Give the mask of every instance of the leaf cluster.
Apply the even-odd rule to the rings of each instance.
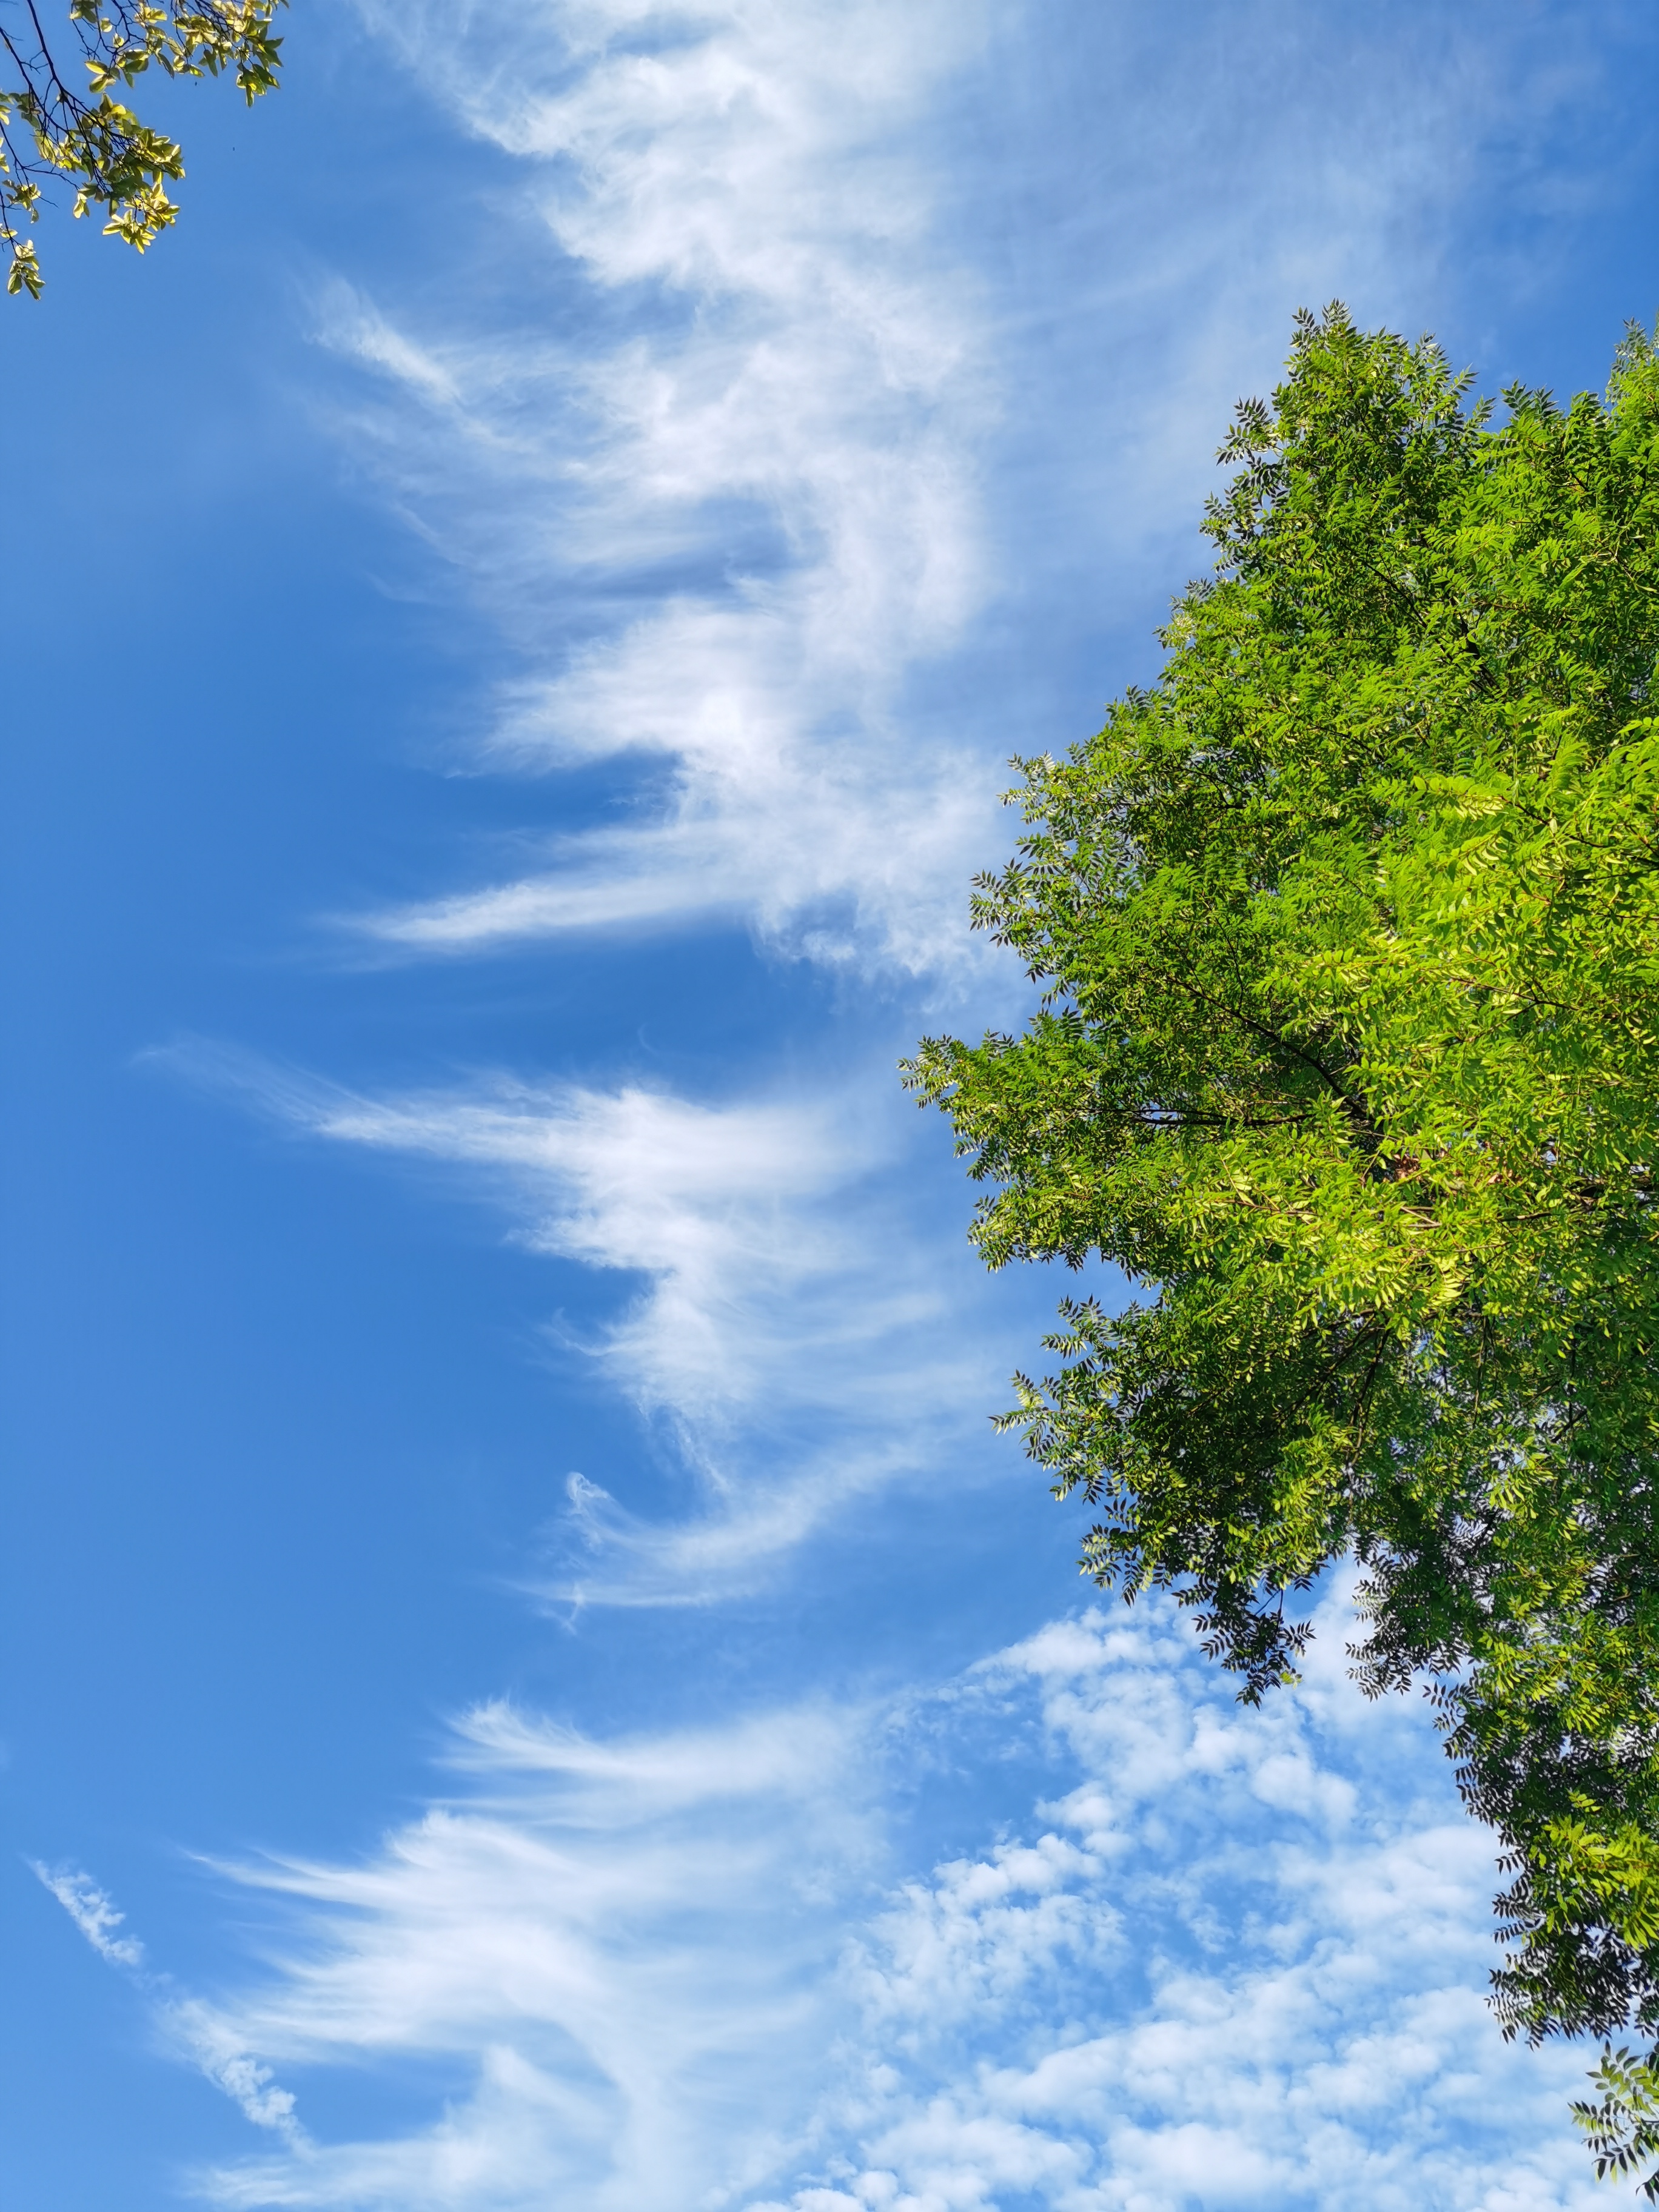
[[[1646,2057],[1607,2045],[1591,2076],[1592,2087],[1602,2092],[1598,2102],[1574,2101],[1572,2116],[1588,2139],[1598,2179],[1628,2175],[1659,2153],[1659,2065],[1654,2054]],[[1650,2202],[1659,2202],[1659,2168],[1642,2181],[1641,2192]]]
[[[176,142],[142,121],[119,95],[153,69],[170,78],[231,76],[249,104],[278,83],[281,40],[270,28],[282,0],[69,0],[69,36],[87,80],[84,88],[61,70],[40,21],[40,0],[0,0],[0,239],[9,251],[7,292],[39,297],[44,283],[33,241],[20,226],[36,224],[50,184],[61,179],[73,186],[73,214],[78,218],[94,207],[106,210],[104,231],[143,252],[177,216],[166,187],[184,175],[182,152]]]
[[[1024,1034],[926,1040],[905,1079],[947,1114],[983,1195],[972,1232],[987,1261],[1102,1258],[1140,1286],[1126,1312],[1069,1300],[1049,1380],[1018,1377],[1012,1425],[1055,1484],[1097,1508],[1084,1564],[1108,1588],[1173,1589],[1251,1701],[1293,1674],[1308,1633],[1297,1595],[1345,1553],[1364,1567],[1356,1670],[1370,1692],[1429,1680],[1467,1802],[1502,1836],[1509,1875],[1494,2000],[1507,2033],[1659,2032],[1659,356],[1632,329],[1605,392],[1559,404],[1522,386],[1480,405],[1433,343],[1362,331],[1336,306],[1298,319],[1285,378],[1269,400],[1242,404],[1220,457],[1234,473],[1206,520],[1218,566],[1175,603],[1158,682],[1112,704],[1100,733],[1066,756],[1018,760],[1025,830],[1011,864],[978,884],[974,921],[1020,955],[1043,996]]]

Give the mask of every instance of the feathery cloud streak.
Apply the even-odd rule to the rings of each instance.
[[[176,1996],[167,1977],[146,1971],[144,1947],[135,1936],[117,1935],[127,1917],[105,1889],[83,1871],[70,1867],[52,1868],[30,1861],[32,1871],[59,1904],[93,1950],[107,1964],[123,1971],[151,1999],[167,2041],[240,2107],[246,2119],[258,2127],[273,2131],[295,2150],[306,2148],[306,2139],[295,2121],[293,2095],[274,2082],[270,2069],[253,2057],[222,2019],[195,2000]]]
[[[872,1490],[933,1470],[948,1450],[962,1479],[984,1451],[987,1382],[1012,1367],[1016,1350],[965,1249],[941,1255],[921,1216],[897,1124],[909,1116],[890,1082],[845,1083],[824,1095],[705,1103],[634,1085],[612,1091],[500,1080],[458,1091],[373,1099],[240,1055],[193,1046],[152,1057],[318,1138],[453,1166],[505,1208],[517,1242],[645,1285],[617,1311],[560,1340],[669,1433],[699,1486],[699,1508],[685,1520],[653,1522],[627,1510],[596,1481],[574,1475],[556,1566],[531,1586],[559,1604],[701,1604],[751,1588],[826,1522]]]
[[[37,1862],[30,1862],[33,1872],[63,1908],[93,1949],[108,1963],[136,1969],[143,1965],[143,1948],[135,1938],[117,1934],[126,1917],[105,1891],[82,1870],[66,1867],[51,1869]]]
[[[766,935],[840,957],[860,947],[917,970],[948,957],[969,854],[994,836],[994,763],[942,734],[919,744],[898,712],[908,674],[955,645],[986,591],[972,451],[988,410],[971,285],[940,256],[926,167],[904,146],[928,99],[981,38],[971,6],[639,6],[611,3],[532,10],[555,64],[524,64],[525,23],[434,11],[386,27],[459,108],[465,122],[522,160],[539,216],[583,281],[587,322],[622,325],[615,342],[577,353],[522,331],[483,346],[415,340],[349,295],[324,306],[325,332],[403,388],[417,409],[386,434],[389,465],[447,487],[447,540],[513,628],[546,627],[550,602],[574,590],[608,600],[609,619],[567,641],[558,672],[532,675],[504,704],[485,754],[530,770],[632,753],[666,763],[654,818],[587,832],[558,848],[552,869],[370,921],[383,939],[432,952],[584,927],[657,926],[723,910],[753,919]],[[459,40],[470,65],[447,66]]]
[[[473,1712],[458,1729],[454,1759],[472,1775],[472,1790],[392,1836],[374,1859],[356,1868],[278,1862],[228,1871],[296,1903],[306,1941],[279,1976],[214,2015],[226,2039],[293,2065],[447,2063],[452,2090],[434,2123],[404,2138],[296,2150],[204,2178],[205,2191],[222,2204],[438,2208],[544,2206],[551,2198],[621,2211],[731,2198],[786,2157],[801,2120],[799,2083],[811,2078],[848,2009],[833,1978],[837,1913],[866,1881],[873,1844],[848,1717],[799,1710],[696,1734],[599,1744],[501,1705]]]

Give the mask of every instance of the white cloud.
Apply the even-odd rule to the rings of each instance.
[[[456,406],[462,397],[458,380],[432,353],[424,350],[386,321],[372,303],[338,279],[325,287],[318,298],[317,336],[323,343],[387,376],[427,402],[442,407]]]
[[[646,1274],[652,1287],[602,1338],[603,1356],[620,1382],[649,1408],[667,1407],[688,1419],[752,1403],[779,1366],[793,1364],[794,1388],[811,1395],[814,1377],[809,1364],[787,1358],[801,1349],[802,1301],[812,1283],[858,1262],[825,1205],[863,1166],[853,1133],[817,1104],[745,1103],[714,1108],[631,1086],[608,1095],[568,1085],[544,1090],[503,1082],[488,1091],[375,1101],[318,1092],[311,1126],[334,1140],[469,1164],[504,1178],[526,1215],[520,1234],[533,1247],[597,1267]],[[793,1326],[782,1358],[763,1317],[787,1301]]]
[[[651,1522],[629,1510],[587,1474],[571,1476],[556,1566],[529,1584],[560,1604],[700,1604],[750,1588],[857,1498],[935,1468],[942,1451],[985,1450],[987,1392],[1015,1363],[1006,1324],[969,1310],[978,1273],[965,1249],[943,1255],[921,1230],[904,1147],[915,1120],[885,1069],[886,1110],[850,1084],[828,1092],[708,1103],[634,1085],[612,1091],[500,1080],[446,1091],[374,1099],[211,1048],[154,1055],[206,1082],[238,1091],[289,1123],[333,1141],[455,1165],[500,1200],[526,1245],[644,1284],[609,1317],[557,1340],[666,1429],[699,1487],[698,1510],[681,1521]]]
[[[65,1867],[51,1869],[37,1862],[30,1862],[33,1872],[63,1907],[90,1946],[109,1963],[135,1969],[143,1964],[143,1946],[134,1938],[116,1934],[126,1917],[103,1889],[82,1871]]]
[[[1012,2199],[1065,2212],[1180,2212],[1199,2206],[1413,2212],[1426,2203],[1470,2212],[1589,2206],[1601,2199],[1565,2108],[1582,2077],[1583,2054],[1505,2046],[1478,1994],[1492,1962],[1492,1838],[1462,1816],[1420,1705],[1367,1706],[1342,1672],[1346,1590],[1328,1598],[1307,1686],[1246,1711],[1164,1605],[1058,1623],[966,1677],[941,1703],[958,1726],[1015,1732],[1033,1693],[1048,1753],[1079,1778],[1035,1811],[1051,1826],[937,1869],[874,1921],[859,1953],[867,2037],[837,2115],[841,2138],[817,2179],[787,2196],[793,2212],[986,2212]]]
[[[520,156],[538,215],[620,334],[611,345],[550,344],[545,325],[487,343],[410,338],[382,310],[343,294],[321,319],[329,339],[428,410],[380,434],[387,467],[443,508],[442,539],[538,660],[550,602],[587,592],[646,613],[606,618],[506,696],[486,753],[531,770],[629,752],[665,757],[669,782],[658,817],[564,842],[523,878],[369,919],[382,939],[422,951],[468,950],[510,938],[738,912],[776,939],[839,957],[860,946],[917,971],[951,959],[973,859],[994,845],[999,764],[944,733],[919,745],[900,708],[909,672],[953,647],[985,598],[987,561],[973,449],[988,409],[972,283],[943,261],[930,222],[930,176],[904,142],[928,99],[983,40],[978,9],[925,0],[897,11],[861,0],[650,9],[613,1],[533,10],[548,62],[527,61],[526,21],[459,11],[370,13],[468,125]]]
[[[275,2083],[270,2068],[260,2063],[210,2010],[196,2001],[173,1996],[167,1978],[146,1972],[144,1948],[135,1937],[117,1935],[126,1918],[106,1892],[83,1871],[29,1862],[33,1871],[63,1907],[87,1942],[106,1963],[125,1970],[155,2002],[168,2043],[189,2059],[217,2087],[232,2099],[253,2124],[276,2132],[293,2150],[303,2152],[307,2143],[295,2118],[295,2097]]]
[[[156,2007],[165,2038],[237,2106],[250,2123],[278,2136],[293,2154],[304,2157],[311,2149],[310,2141],[298,2123],[295,2095],[275,2081],[271,2069],[250,2053],[244,2043],[211,2008],[198,1999],[164,1996]]]
[[[465,1784],[356,1865],[281,1862],[228,1870],[289,1903],[294,1923],[268,1971],[199,2017],[233,2049],[288,2068],[441,2066],[430,2121],[374,2141],[290,2146],[201,2179],[219,2203],[505,2212],[554,2201],[617,2211],[988,2212],[1018,2203],[1057,2212],[1346,2211],[1583,2212],[1600,2200],[1564,2109],[1583,2059],[1504,2046],[1477,1992],[1490,1959],[1491,1839],[1463,1819],[1421,1706],[1367,1707],[1341,1672],[1345,1592],[1325,1605],[1318,1661],[1304,1689],[1243,1711],[1166,1604],[1060,1621],[933,1693],[880,1710],[794,1708],[678,1733],[602,1743],[499,1704],[467,1718],[454,1747]],[[993,1746],[1024,1778],[1005,1790],[1012,1832],[876,1893],[896,1847],[895,1788],[988,1756]]]
[[[695,1732],[604,1744],[499,1705],[464,1722],[455,1747],[470,1792],[396,1833],[368,1863],[351,1867],[281,1862],[231,1870],[245,1881],[295,1901],[301,1941],[267,1984],[202,2014],[235,2049],[255,2049],[290,2066],[447,2062],[454,2079],[437,2118],[404,2137],[324,2148],[311,2144],[202,2178],[202,2190],[221,2203],[420,2208],[541,2207],[553,2200],[633,2212],[649,2206],[724,2201],[787,2156],[800,2095],[846,2010],[833,1976],[836,1914],[868,1875],[873,1843],[851,1719],[806,1708]]]

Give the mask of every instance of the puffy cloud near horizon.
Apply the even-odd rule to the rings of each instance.
[[[1492,1962],[1492,1838],[1463,1815],[1421,1705],[1367,1705],[1344,1671],[1349,1593],[1344,1577],[1325,1595],[1305,1684],[1255,1712],[1241,1708],[1169,1606],[1054,1621],[952,1685],[941,1702],[959,1727],[977,1721],[985,1755],[1032,1706],[1046,1753],[1070,1785],[1037,1801],[1024,1829],[988,1850],[942,1864],[874,1919],[856,1954],[869,2040],[843,2111],[848,2140],[813,2182],[750,2212],[976,2212],[1020,2203],[1068,2212],[1170,2212],[1170,2207],[1242,2205],[1410,2212],[1426,2203],[1496,2212],[1600,2202],[1563,2107],[1582,2077],[1583,2054],[1556,2049],[1542,2056],[1504,2045],[1479,1995]]]

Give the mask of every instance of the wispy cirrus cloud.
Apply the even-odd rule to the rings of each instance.
[[[978,1274],[965,1249],[943,1255],[926,1231],[908,1153],[914,1119],[885,1070],[884,1100],[872,1085],[709,1103],[655,1089],[475,1079],[452,1090],[370,1097],[244,1054],[191,1044],[150,1057],[318,1139],[444,1166],[505,1214],[516,1242],[643,1285],[603,1317],[556,1339],[666,1430],[698,1486],[696,1510],[682,1518],[655,1522],[628,1510],[596,1480],[573,1475],[552,1568],[526,1576],[526,1585],[558,1604],[704,1604],[771,1579],[806,1539],[870,1492],[931,1473],[944,1453],[984,1452],[988,1382],[1013,1365],[1013,1339],[989,1307],[969,1307]]]
[[[199,2177],[201,2191],[223,2205],[398,2207],[401,2212],[498,2212],[568,2200],[622,2212],[678,2203],[731,2202],[788,2155],[805,2118],[799,2097],[848,2009],[834,1977],[837,1916],[880,1865],[852,1717],[808,1707],[701,1730],[602,1743],[501,1704],[468,1715],[456,1729],[453,1762],[469,1777],[465,1792],[391,1836],[381,1851],[354,1867],[276,1860],[225,1871],[292,1906],[302,1942],[266,1983],[199,2013],[228,2043],[294,2068],[428,2063],[448,2069],[441,2112],[408,2136],[325,2147],[307,2144]]]
[[[984,11],[959,6],[639,7],[609,0],[537,11],[547,63],[524,68],[525,27],[470,12],[368,13],[468,125],[522,162],[528,202],[615,340],[580,349],[520,326],[489,341],[417,337],[356,295],[325,301],[319,325],[329,341],[406,394],[411,409],[380,434],[384,465],[441,516],[435,527],[532,664],[500,700],[481,757],[532,772],[631,753],[663,764],[653,814],[563,842],[520,878],[364,919],[380,940],[426,952],[476,950],[511,939],[738,914],[774,940],[838,958],[862,952],[919,972],[956,958],[964,873],[994,835],[995,760],[940,729],[919,745],[902,705],[913,672],[954,647],[985,599],[988,557],[973,450],[991,405],[974,286],[932,228],[933,176],[905,137],[984,36]],[[573,595],[592,617],[546,652],[547,615]]]

